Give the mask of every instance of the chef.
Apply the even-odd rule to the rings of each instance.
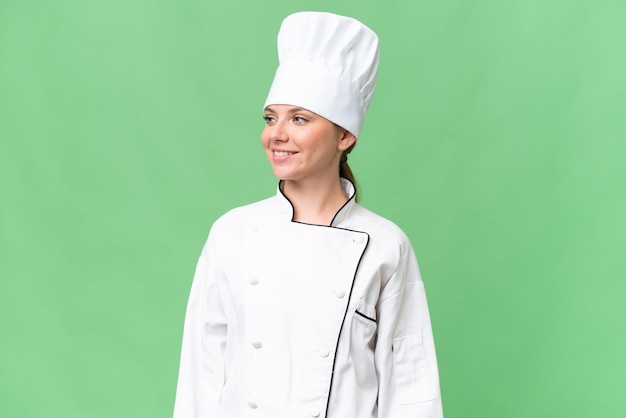
[[[265,124],[260,141],[279,184],[276,196],[229,211],[214,223],[199,259],[187,308],[174,413],[174,418],[438,418],[443,416],[434,343],[425,293],[414,252],[406,235],[394,224],[357,204],[355,183],[346,158],[355,146],[374,89],[379,59],[378,36],[366,26],[353,19],[328,13],[306,12],[289,15],[283,22],[278,35],[279,66],[264,107]]]

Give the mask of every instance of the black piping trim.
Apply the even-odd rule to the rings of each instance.
[[[329,408],[333,383],[339,343],[344,324],[345,324],[350,305],[350,302],[356,279],[356,276],[360,266],[360,264],[367,249],[369,242],[370,238],[369,234],[362,231],[353,231],[356,232],[364,232],[367,236],[367,240],[365,246],[357,264],[350,289],[347,302],[346,307],[337,338],[331,373],[331,379],[329,385],[326,408],[324,415],[326,417]]]
[[[351,298],[356,278],[361,262],[369,244],[370,236],[367,232],[333,226],[333,224],[339,213],[356,197],[356,188],[352,182],[348,179],[345,179],[350,182],[355,190],[355,192],[342,206],[336,213],[329,225],[310,224],[308,223],[298,221],[294,221],[295,211],[293,204],[290,200],[284,193],[281,186],[284,180],[280,180],[278,189],[283,197],[291,204],[292,212],[291,222],[306,225],[320,227],[330,228],[347,231],[366,234],[367,238],[365,246],[356,266],[346,305],[346,308],[337,337],[335,350],[331,372],[331,378],[329,384],[326,408],[323,415],[326,416],[329,408],[332,390],[339,343],[344,324],[345,324],[350,305]],[[357,311],[356,312],[360,315],[375,322],[375,320],[364,315]]]
[[[356,197],[356,188],[354,184],[348,179],[342,177],[339,179],[344,179],[351,183],[355,192],[352,194],[335,214],[329,225],[312,224],[298,221],[294,221],[295,212],[295,208],[292,203],[290,199],[286,196],[281,187],[284,183],[283,184],[284,180],[280,180],[279,183],[278,189],[281,194],[290,205],[292,210],[292,216],[290,222],[297,223],[305,225],[319,226],[326,227],[333,227],[333,224],[339,213]],[[362,231],[353,231],[356,232],[364,232]],[[346,229],[344,228],[336,228],[339,229]]]
[[[357,310],[356,309],[355,313],[360,316],[375,323],[377,322],[376,320],[362,313]]]
[[[356,198],[356,188],[354,184],[348,179],[345,179],[351,183],[355,192],[350,197],[342,206],[336,213],[332,220],[331,221],[330,225],[332,226],[337,216],[348,204],[351,201]]]

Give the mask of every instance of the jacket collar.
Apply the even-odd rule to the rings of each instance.
[[[355,196],[355,186],[351,181],[345,178],[340,178],[342,188],[345,196],[348,196],[348,199],[344,205],[338,210],[333,219],[330,226],[335,227],[339,225],[347,218],[348,218],[353,209],[356,205]],[[294,210],[292,203],[282,191],[281,186],[282,180],[278,183],[276,196],[278,203],[280,213],[287,217],[293,222]]]

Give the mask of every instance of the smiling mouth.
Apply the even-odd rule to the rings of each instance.
[[[282,157],[296,154],[296,152],[280,151],[273,150],[273,154],[278,157]]]

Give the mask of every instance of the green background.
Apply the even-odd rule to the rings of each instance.
[[[113,0],[0,0],[0,417],[169,417],[173,406],[184,311],[196,260],[212,222],[227,209],[272,195],[277,187],[260,145],[262,105],[277,64],[275,39],[281,20],[292,11],[325,10],[357,17],[381,35],[381,62],[378,85],[366,124],[351,162],[361,186],[363,205],[397,222],[411,238],[426,282],[439,359],[446,417],[626,417],[626,270],[624,266],[626,226],[626,81],[626,2],[620,0],[285,1]]]

